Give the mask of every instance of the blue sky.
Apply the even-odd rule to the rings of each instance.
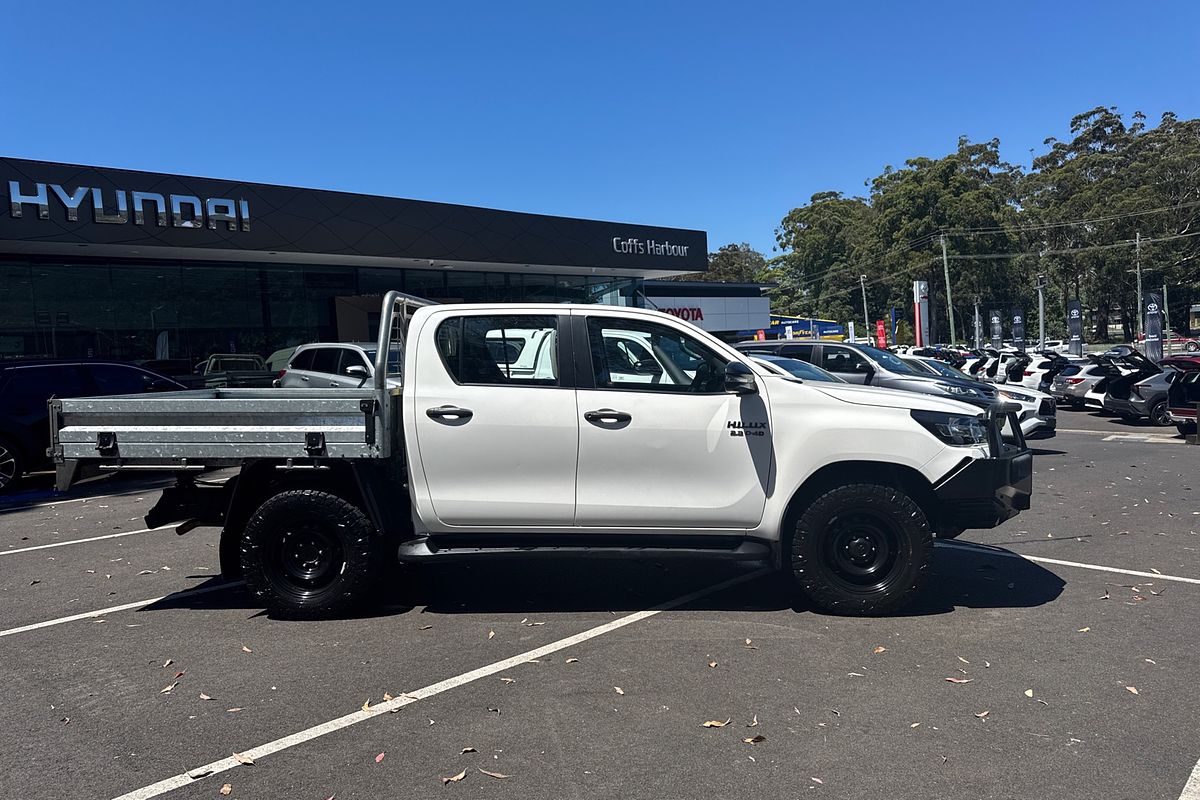
[[[1200,4],[1107,2],[925,3],[663,3],[602,2],[483,3],[282,3],[186,4],[8,3],[0,36],[6,75],[0,108],[0,154],[418,198],[518,210],[704,229],[711,247],[740,240],[770,251],[774,227],[786,212],[822,189],[864,194],[864,181],[915,155],[943,156],[962,134],[979,141],[999,136],[1005,158],[1026,164],[1047,135],[1066,137],[1070,116],[1103,103],[1128,112],[1200,114],[1198,91]]]

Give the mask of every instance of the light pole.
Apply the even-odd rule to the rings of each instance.
[[[941,234],[940,239],[946,289],[946,295],[948,311],[948,317],[950,333],[950,338],[949,345],[954,346],[956,337],[955,330],[955,324],[951,292],[950,279],[948,267],[948,260],[946,238],[945,234]]]
[[[1045,321],[1044,298],[1044,291],[1046,287],[1046,283],[1044,274],[1039,274],[1036,286],[1038,293],[1039,321],[1039,344],[1038,349],[1041,350],[1045,348]]]
[[[866,277],[865,274],[860,276],[860,286],[862,294],[864,321],[864,335],[870,340],[870,325],[866,294],[865,289],[865,283]]]

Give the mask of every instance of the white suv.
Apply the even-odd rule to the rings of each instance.
[[[369,384],[374,375],[374,366],[377,347],[375,343],[317,343],[298,346],[292,355],[286,368],[276,380],[275,386],[285,388],[358,388]],[[389,375],[398,371],[400,354],[397,349],[389,360]]]

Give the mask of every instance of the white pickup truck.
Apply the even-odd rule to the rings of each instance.
[[[991,528],[1030,506],[1033,461],[1016,424],[1015,406],[976,407],[928,395],[797,379],[773,373],[723,342],[672,316],[646,310],[595,305],[435,305],[392,292],[385,298],[377,354],[402,347],[399,375],[378,357],[373,388],[306,390],[216,389],[157,395],[51,400],[52,448],[63,490],[86,470],[173,469],[180,477],[147,516],[148,525],[221,526],[220,561],[225,576],[243,576],[254,595],[276,614],[301,617],[339,614],[367,600],[394,563],[536,555],[653,558],[675,555],[769,561],[793,576],[797,587],[822,609],[851,615],[895,610],[918,590],[929,570],[934,536],[956,536],[966,528]],[[224,483],[193,480],[200,472],[233,465],[241,471]]]

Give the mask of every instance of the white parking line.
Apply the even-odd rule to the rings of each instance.
[[[174,524],[155,528],[149,528],[103,535],[76,540],[72,540],[9,550],[0,550],[0,556],[9,555],[45,549],[53,548],[96,541],[176,529]]]
[[[1187,444],[1184,440],[1174,437],[1174,435],[1117,433],[1107,436],[1101,441],[1120,441],[1144,443],[1169,444]]]
[[[393,711],[483,678],[587,641],[680,606],[697,599],[766,575],[772,568],[763,568],[675,599],[650,609],[633,613],[607,623],[546,645],[416,690],[403,693],[400,697],[372,706],[366,711],[360,710],[244,751],[242,755],[256,761],[267,756]],[[240,765],[234,757],[227,757],[121,795],[115,800],[148,800],[212,775],[230,770]]]
[[[1198,762],[1192,771],[1179,797],[1179,800],[1200,800],[1200,762]]]
[[[966,542],[950,541],[938,541],[938,545],[1004,557],[1020,559],[1040,563],[1044,563],[1128,575],[1145,578],[1186,583],[1200,585],[1200,579],[1195,578],[1167,575],[1153,572],[1139,571],[1113,567],[1022,554],[986,545]]]
[[[234,581],[153,598],[59,618],[0,631],[0,638],[89,618],[94,618],[118,612],[146,606],[168,599],[179,599],[192,596],[196,596],[212,592],[243,585],[245,581]]]

